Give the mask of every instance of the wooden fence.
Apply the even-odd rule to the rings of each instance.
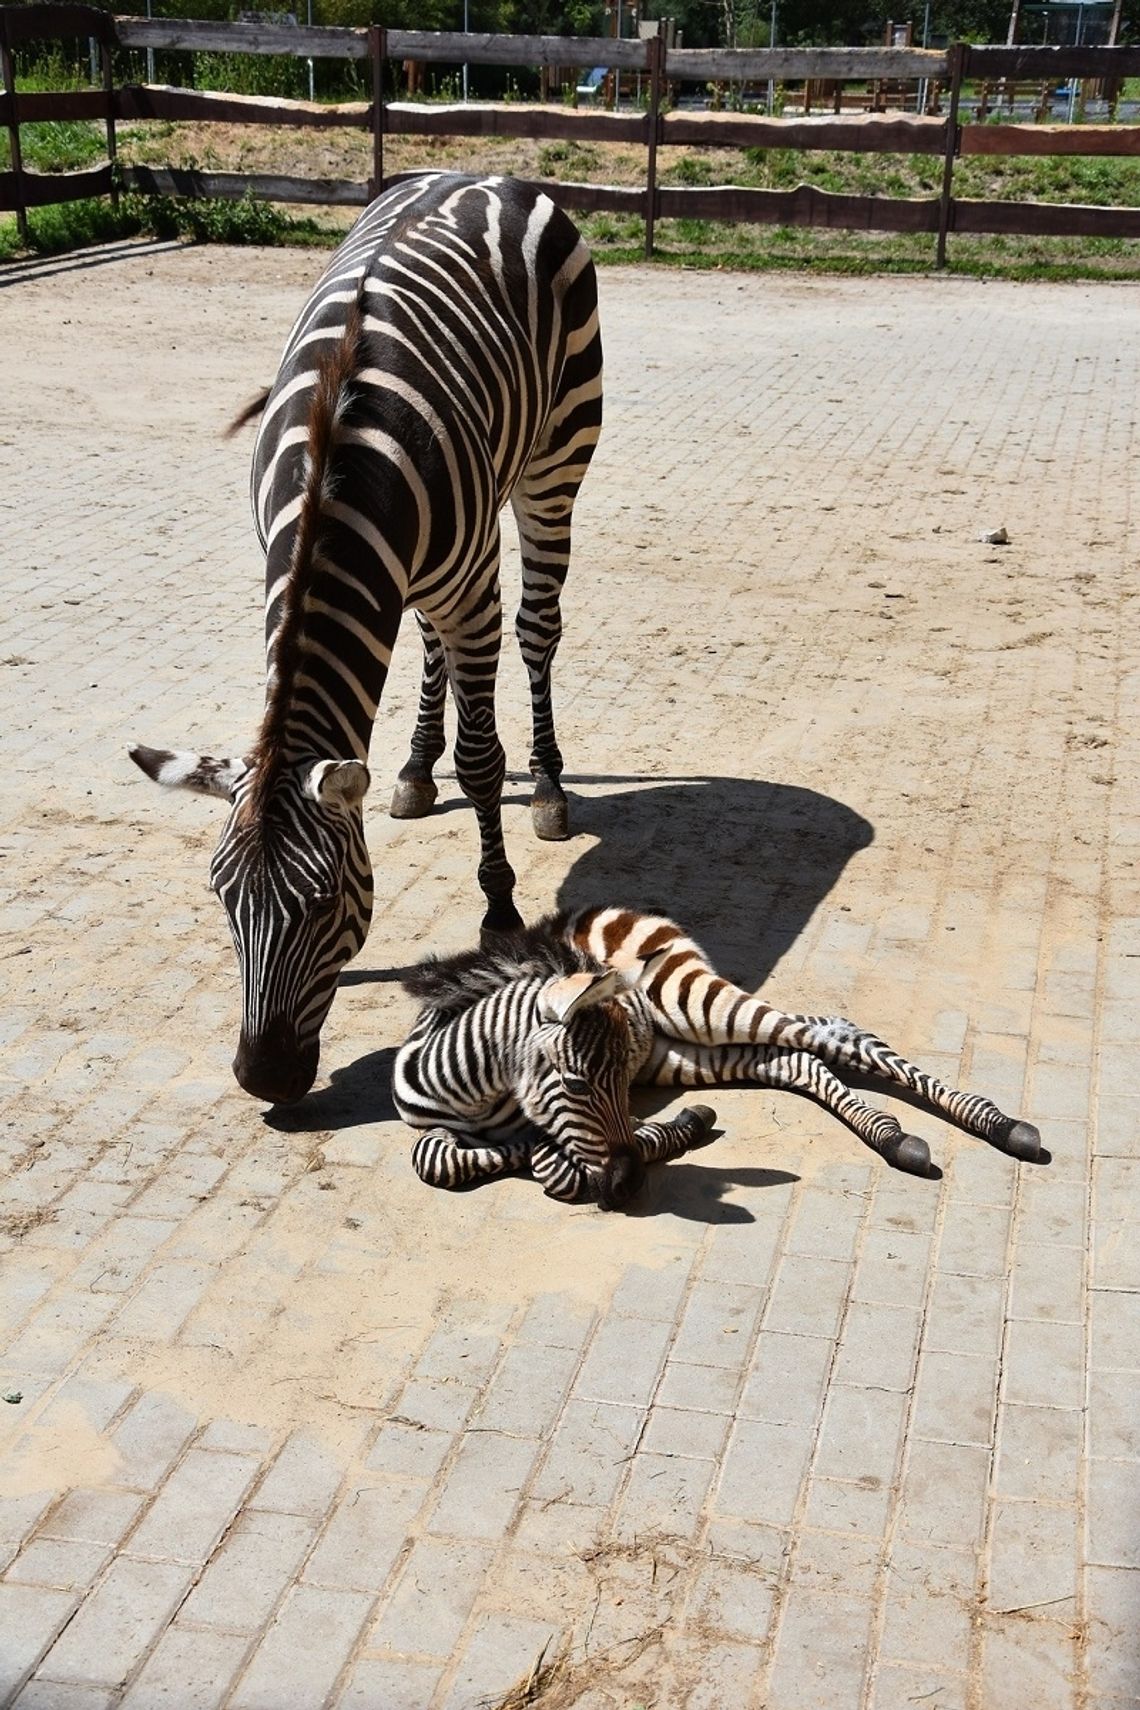
[[[964,81],[1034,80],[1053,89],[1065,79],[1121,79],[1140,74],[1140,48],[1044,48],[953,45],[948,49],[671,49],[662,36],[629,40],[284,26],[274,22],[235,23],[118,17],[81,4],[0,6],[0,126],[7,128],[12,165],[0,175],[0,210],[14,210],[24,232],[28,208],[127,190],[156,194],[263,198],[286,203],[363,206],[385,182],[384,139],[392,135],[501,136],[638,143],[646,150],[645,186],[632,187],[543,181],[554,200],[579,211],[616,210],[644,217],[646,254],[652,254],[657,219],[680,218],[936,234],[939,267],[951,232],[1140,239],[1140,208],[964,199],[953,196],[953,162],[963,155],[1140,155],[1140,125],[964,123],[961,102]],[[116,123],[149,118],[319,128],[346,126],[367,130],[372,137],[372,170],[368,182],[116,165]],[[941,192],[936,198],[836,194],[803,184],[792,190],[661,185],[657,150],[663,145],[929,154],[942,159]],[[113,82],[114,49],[147,49],[367,60],[372,100],[334,105]],[[600,69],[642,78],[643,110],[610,112],[518,103],[427,104],[392,101],[385,94],[384,66],[389,61],[541,68]],[[873,91],[917,80],[944,90],[940,114],[891,112],[776,118],[753,113],[685,110],[667,105],[666,94],[685,84],[800,82],[813,85],[857,82]],[[89,37],[98,47],[103,87],[75,92],[15,93],[14,56],[26,43]],[[106,126],[107,160],[91,170],[46,175],[23,168],[20,125],[50,119],[96,119]]]

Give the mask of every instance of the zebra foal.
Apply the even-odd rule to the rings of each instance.
[[[511,500],[521,541],[523,590],[516,628],[532,686],[534,826],[540,836],[566,836],[566,806],[551,704],[551,669],[561,630],[559,598],[568,565],[572,508],[601,429],[601,352],[594,267],[575,226],[544,194],[510,180],[429,173],[396,183],[369,207],[333,258],[290,333],[274,386],[242,419],[262,415],[251,472],[253,508],[266,559],[267,701],[251,752],[230,760],[135,746],[131,757],[158,783],[228,797],[231,810],[212,864],[211,883],[226,908],[242,976],[242,1025],[234,1068],[240,1084],[257,1098],[284,1103],[307,1093],[317,1071],[320,1034],[342,967],[364,944],[372,910],[372,873],[361,820],[370,740],[403,610],[414,609],[424,641],[425,667],[416,732],[392,802],[398,817],[419,817],[435,798],[432,767],[443,751],[444,696],[449,682],[457,708],[456,774],[478,817],[485,933],[521,928],[500,822],[505,756],[495,726],[494,691],[501,636],[499,512]]]
[[[633,1083],[691,1088],[742,1082],[807,1092],[847,1123],[868,1146],[896,1168],[922,1175],[931,1168],[928,1144],[904,1132],[895,1117],[862,1101],[835,1072],[836,1068],[908,1090],[968,1132],[1028,1161],[1041,1155],[1038,1129],[1004,1114],[989,1099],[949,1088],[847,1019],[784,1013],[716,975],[697,945],[675,923],[661,916],[609,908],[549,917],[503,948],[425,961],[404,982],[423,1007],[394,1064],[394,1101],[403,1121],[422,1132],[413,1149],[413,1166],[428,1185],[455,1188],[528,1167],[550,1196],[567,1201],[595,1197],[607,1210],[625,1205],[642,1184],[646,1163],[676,1157],[707,1138],[716,1116],[698,1105],[669,1122],[633,1123],[628,1090]]]

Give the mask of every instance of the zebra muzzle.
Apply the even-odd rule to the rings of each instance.
[[[233,1064],[234,1073],[240,1086],[253,1097],[271,1104],[295,1103],[309,1091],[315,1078],[319,1061],[319,1041],[303,1047],[299,1046],[295,1026],[285,1019],[274,1019],[252,1041],[243,1030]]]

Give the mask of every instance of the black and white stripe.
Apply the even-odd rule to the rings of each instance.
[[[862,1101],[837,1072],[867,1076],[911,1092],[967,1131],[1023,1159],[1037,1158],[1041,1139],[1033,1126],[1006,1116],[988,1098],[953,1090],[844,1018],[798,1015],[779,1010],[717,976],[693,940],[667,918],[610,908],[551,918],[531,930],[514,949],[425,963],[406,984],[425,1005],[396,1061],[394,1099],[404,1121],[423,1131],[412,1155],[418,1174],[433,1186],[456,1187],[528,1165],[550,1194],[567,1199],[595,1194],[606,1204],[622,1203],[635,1188],[644,1162],[678,1155],[706,1137],[713,1115],[701,1106],[670,1123],[633,1126],[628,1090],[633,1082],[690,1088],[746,1082],[808,1093],[840,1117],[864,1142],[896,1167],[924,1175],[931,1167],[927,1142],[904,1132],[895,1117]],[[614,1159],[635,1160],[620,1189],[614,1192]]]
[[[519,928],[499,809],[506,759],[495,728],[494,692],[501,633],[498,514],[509,499],[518,519],[524,578],[517,630],[533,688],[534,825],[540,836],[566,835],[566,808],[551,702],[550,673],[560,634],[560,595],[569,559],[571,511],[601,428],[601,353],[593,266],[577,230],[543,193],[509,180],[426,173],[396,183],[367,210],[334,257],[291,330],[273,389],[246,415],[262,414],[251,472],[253,507],[266,557],[267,707],[253,752],[242,762],[137,749],[134,757],[156,779],[228,795],[232,809],[213,864],[213,882],[226,907],[242,969],[244,1025],[235,1070],[247,1090],[275,1101],[300,1096],[315,1075],[320,1030],[343,965],[365,940],[373,887],[361,816],[371,735],[403,611],[414,608],[424,642],[424,679],[416,731],[392,808],[403,817],[427,812],[435,793],[431,769],[443,750],[443,702],[449,683],[457,707],[456,774],[478,817],[487,934]]]

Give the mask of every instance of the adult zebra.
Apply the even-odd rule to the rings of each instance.
[[[423,1007],[395,1062],[393,1098],[404,1121],[421,1132],[413,1149],[413,1166],[427,1184],[455,1189],[511,1171],[530,1169],[551,1197],[568,1200],[596,1197],[605,1209],[620,1208],[638,1191],[648,1163],[677,1157],[707,1139],[716,1116],[705,1106],[690,1107],[670,1121],[635,1124],[628,1104],[631,1082],[689,1088],[744,1083],[793,1089],[819,1099],[890,1165],[923,1176],[931,1171],[928,1143],[904,1132],[895,1117],[864,1102],[834,1071],[868,1077],[914,1095],[966,1130],[1024,1161],[1041,1157],[1040,1135],[1034,1125],[1007,1116],[987,1098],[948,1087],[848,1019],[783,1012],[717,975],[696,943],[666,917],[614,908],[594,908],[548,918],[496,949],[425,961],[403,983]]]
[[[320,1034],[342,967],[363,945],[371,916],[372,876],[361,820],[370,738],[404,607],[415,609],[425,641],[425,675],[411,757],[400,775],[392,811],[407,816],[427,812],[435,793],[430,769],[443,750],[445,675],[457,706],[456,774],[479,819],[485,934],[521,928],[500,824],[505,755],[495,727],[494,690],[500,643],[499,512],[510,498],[519,526],[524,586],[516,627],[532,688],[534,813],[539,835],[566,835],[566,810],[551,705],[550,671],[561,631],[559,597],[569,561],[571,511],[601,428],[601,351],[594,272],[587,248],[570,220],[541,192],[511,180],[431,173],[398,182],[372,203],[330,262],[289,336],[275,384],[240,420],[262,416],[253,464],[253,508],[266,556],[267,703],[252,752],[231,760],[134,746],[131,757],[158,783],[228,797],[232,807],[212,864],[211,883],[226,908],[241,970],[244,1007],[234,1073],[247,1092],[271,1102],[288,1102],[308,1092],[318,1067]]]

